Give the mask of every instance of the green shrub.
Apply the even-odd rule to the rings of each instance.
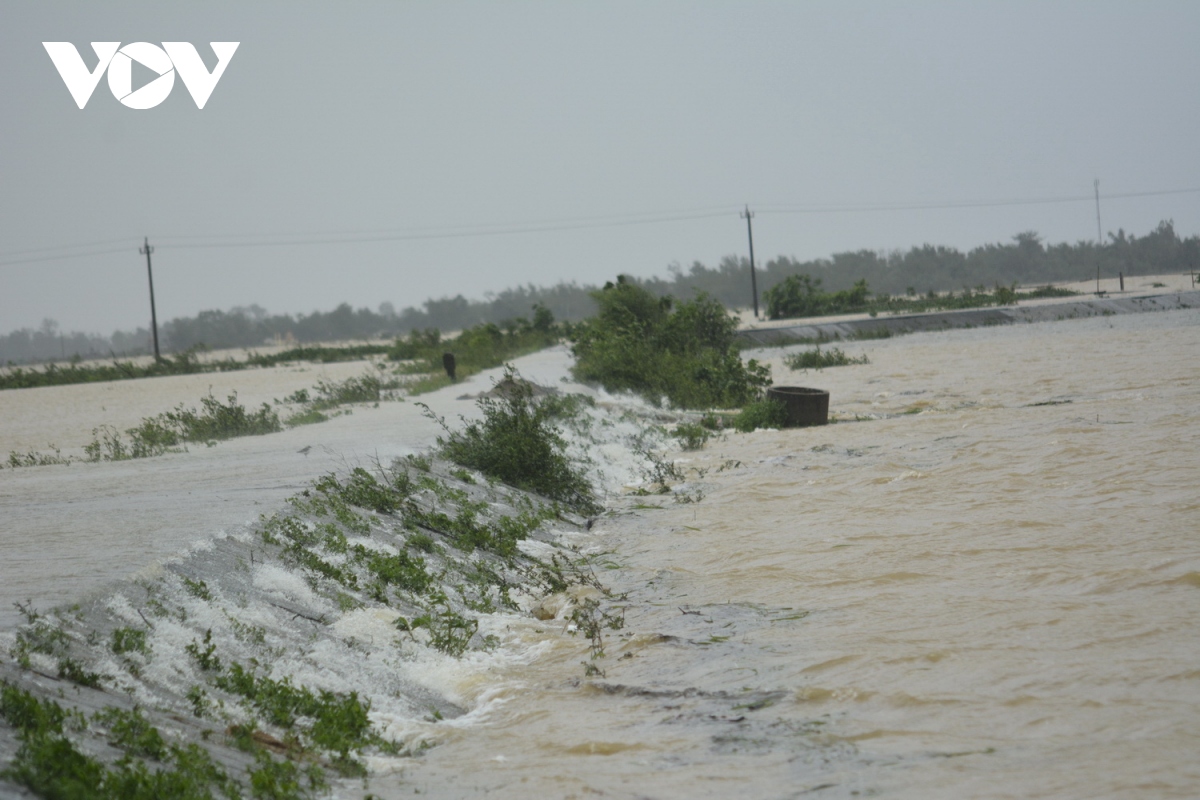
[[[751,432],[760,428],[782,428],[786,424],[787,416],[786,406],[780,401],[772,399],[765,399],[748,404],[733,421],[733,426],[740,432]]]
[[[784,363],[791,369],[820,369],[837,366],[866,364],[870,361],[865,354],[860,357],[849,357],[839,348],[832,348],[822,351],[819,346],[812,350],[799,352],[784,357]]]
[[[859,312],[866,309],[868,294],[866,279],[857,280],[851,289],[830,293],[822,291],[820,278],[814,279],[806,274],[789,276],[780,283],[763,293],[769,318],[774,319]]]
[[[659,298],[622,277],[593,294],[600,312],[573,329],[571,349],[577,360],[572,372],[579,381],[599,383],[611,391],[633,391],[656,405],[664,398],[673,406],[683,408],[738,407],[758,397],[770,380],[769,369],[753,360],[743,364],[735,343],[736,319],[728,314],[718,301],[702,293],[693,300],[678,303],[671,297]]]
[[[250,435],[258,435],[281,431],[282,426],[276,413],[265,403],[256,411],[250,412],[237,402],[236,392],[228,396],[227,403],[221,403],[211,393],[201,399],[202,410],[187,409],[181,404],[172,411],[144,419],[138,427],[127,429],[128,442],[112,426],[101,426],[93,430],[93,441],[84,447],[87,460],[92,462],[115,461],[156,456],[178,449],[183,442],[206,442]]]
[[[146,639],[146,631],[128,627],[121,627],[114,630],[112,634],[111,649],[113,653],[119,655],[131,652],[136,652],[148,655],[149,651]]]
[[[359,403],[376,403],[386,398],[385,391],[399,388],[401,384],[397,379],[386,381],[377,375],[366,374],[361,376],[349,378],[341,382],[327,382],[322,380],[313,388],[317,396],[310,401],[309,409],[315,411],[328,410],[344,404]]]
[[[438,439],[439,448],[446,458],[464,467],[474,469],[505,483],[587,511],[595,510],[596,504],[591,487],[581,467],[566,455],[566,443],[553,423],[553,413],[558,407],[534,398],[531,386],[510,365],[505,370],[501,384],[507,388],[500,397],[481,396],[476,402],[484,417],[477,421],[465,421],[461,431],[451,431],[442,420],[434,417],[443,427],[447,435]]]
[[[227,439],[241,436],[266,434],[282,430],[277,414],[265,402],[256,412],[249,412],[237,402],[236,392],[230,394],[224,405],[211,394],[201,398],[202,411],[184,409],[181,404],[175,410],[144,421],[142,427],[152,424],[158,429],[167,430],[173,426],[181,439],[188,441],[205,441]]]
[[[686,451],[693,451],[701,449],[713,435],[712,430],[700,423],[685,422],[678,424],[672,432],[673,436],[680,440],[681,448]]]

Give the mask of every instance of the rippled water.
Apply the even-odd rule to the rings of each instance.
[[[609,552],[601,576],[628,595],[627,629],[609,634],[604,679],[583,680],[584,643],[552,625],[525,635],[546,641],[551,651],[530,664],[479,678],[474,690],[493,704],[486,723],[458,730],[382,791],[396,798],[415,788],[438,795],[676,797],[790,797],[819,788],[818,796],[967,797],[1195,797],[1200,782],[1200,512],[1196,409],[1200,404],[1200,313],[1181,312],[903,337],[844,348],[869,354],[871,364],[792,377],[831,390],[837,417],[862,420],[815,429],[735,435],[691,456],[691,466],[705,468],[703,501],[619,514],[598,524],[592,546]],[[742,465],[715,472],[731,458]]]
[[[790,375],[772,350],[776,381],[829,388],[838,425],[728,436],[698,452],[675,454],[690,474],[683,491],[700,502],[675,502],[672,497],[625,497],[578,542],[624,607],[625,628],[606,632],[603,675],[584,676],[588,645],[561,620],[497,615],[488,625],[504,642],[501,652],[461,663],[437,676],[438,689],[471,712],[455,720],[408,722],[438,744],[419,758],[377,761],[370,789],[379,796],[612,797],[1044,797],[1195,797],[1200,783],[1200,503],[1197,497],[1200,312],[1184,311],[908,336],[841,346],[870,364]],[[211,475],[220,463],[262,474],[264,506],[315,469],[293,451],[313,436],[325,437],[337,458],[422,446],[432,437],[400,406],[161,462]],[[5,474],[6,507],[21,509],[20,491],[54,469],[61,489],[76,466]],[[33,553],[21,567],[27,585],[58,580],[60,566]],[[135,560],[126,552],[88,580],[125,575]],[[224,497],[247,478],[234,474],[208,492]],[[252,516],[249,498],[234,499],[230,519]],[[559,355],[536,363],[549,376],[566,365]],[[87,535],[118,541],[112,521]],[[143,509],[168,515],[170,506],[146,500]],[[76,526],[61,536],[89,542]],[[439,413],[459,410],[447,397]],[[404,444],[386,434],[409,431]]]

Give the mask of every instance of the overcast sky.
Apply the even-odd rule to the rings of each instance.
[[[815,258],[850,249],[892,250],[930,242],[965,249],[1033,229],[1052,243],[1096,238],[1095,206],[1090,200],[1001,206],[963,204],[1088,197],[1099,178],[1104,230],[1144,234],[1168,218],[1184,236],[1200,233],[1200,192],[1104,199],[1106,195],[1200,188],[1200,2],[819,2],[267,3],[35,3],[4,1],[0,53],[0,334],[54,317],[66,328],[105,333],[149,323],[142,236],[151,237],[159,319],[256,303],[275,313],[329,310],[342,301],[375,309],[386,300],[398,308],[458,292],[475,299],[520,283],[602,282],[619,273],[665,276],[668,265],[746,254],[745,203],[754,211],[756,257]],[[78,109],[41,42],[71,41],[93,68],[92,41],[191,41],[212,68],[211,40],[241,42],[204,109],[198,109],[180,80],[163,104],[144,111],[124,107],[102,79],[84,110]],[[28,259],[104,249],[117,252],[39,262]],[[894,210],[907,204],[963,207]]]

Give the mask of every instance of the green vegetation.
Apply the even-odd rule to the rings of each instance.
[[[735,429],[741,432],[750,432],[762,428],[781,428],[785,426],[787,419],[787,409],[783,403],[774,399],[763,399],[749,404],[735,417],[732,424]]]
[[[756,399],[770,380],[769,369],[753,360],[743,364],[734,341],[736,322],[717,301],[705,295],[678,304],[670,297],[659,298],[623,277],[592,294],[600,308],[599,314],[576,327],[572,335],[575,377],[581,381],[599,383],[611,391],[631,390],[656,405],[665,398],[672,406],[683,408],[732,408]]]
[[[144,419],[141,425],[127,430],[128,442],[111,426],[103,426],[93,430],[94,440],[84,448],[87,462],[115,461],[156,456],[179,449],[185,442],[210,442],[242,436],[266,434],[283,430],[277,415],[265,402],[257,411],[249,412],[238,403],[236,392],[228,396],[224,405],[211,394],[201,399],[202,410],[187,409],[181,404],[175,410]]]
[[[460,657],[466,650],[472,638],[478,630],[478,620],[465,617],[450,608],[444,594],[438,609],[411,619],[399,617],[393,622],[398,629],[410,633],[420,629],[427,629],[429,636],[429,645],[453,657]]]
[[[953,310],[1015,304],[1021,300],[1049,297],[1063,297],[1078,294],[1069,290],[1047,286],[1024,292],[1017,291],[1015,283],[1009,287],[998,285],[990,293],[982,285],[975,289],[965,288],[957,295],[952,291],[941,295],[931,290],[923,297],[910,292],[909,296],[870,295],[866,279],[858,279],[851,289],[830,293],[822,290],[820,278],[813,278],[806,274],[789,276],[765,292],[764,297],[769,318],[780,319],[866,312],[873,316],[882,313],[915,313],[933,310]]]
[[[484,417],[479,421],[464,421],[461,430],[453,431],[427,409],[427,413],[442,425],[447,435],[437,438],[440,451],[448,459],[464,467],[477,470],[504,483],[569,505],[588,513],[598,509],[591,487],[580,465],[573,463],[566,453],[566,443],[554,424],[562,405],[552,400],[534,398],[533,387],[511,367],[506,367],[502,381],[498,385],[500,397],[482,396],[476,401]]]
[[[324,411],[348,404],[361,403],[376,403],[396,397],[392,392],[400,387],[401,383],[394,379],[387,380],[375,374],[367,374],[338,382],[319,381],[313,391],[315,396],[308,398],[308,392],[303,390],[308,409],[315,411]]]
[[[398,398],[399,380],[366,374],[339,382],[320,381],[312,390],[302,389],[275,403],[279,405],[290,404],[300,408],[281,424],[277,414],[266,402],[256,411],[249,411],[237,402],[236,392],[228,396],[226,403],[221,403],[211,394],[201,399],[201,410],[187,409],[181,404],[175,410],[144,419],[140,425],[126,430],[124,435],[112,426],[103,425],[93,429],[93,441],[84,447],[85,461],[92,462],[125,460],[150,457],[182,451],[187,442],[202,442],[211,446],[220,440],[242,436],[268,434],[290,427],[327,421],[332,416],[351,412],[334,410],[351,403],[375,403]],[[10,452],[7,465],[11,468],[70,464],[73,459],[62,455],[56,446],[53,454],[30,451],[24,454]]]
[[[671,434],[680,441],[680,447],[685,451],[693,451],[701,449],[714,434],[714,430],[701,422],[684,422],[678,424]]]
[[[138,709],[127,710],[111,707],[95,714],[89,723],[107,731],[108,742],[123,752],[123,757],[111,766],[79,750],[68,735],[71,730],[88,729],[89,720],[78,712],[68,711],[52,700],[39,698],[7,682],[0,682],[0,717],[17,732],[20,746],[13,761],[1,772],[0,776],[47,798],[103,800],[157,800],[171,798],[240,800],[242,788],[201,746],[170,744]],[[289,762],[278,762],[259,749],[246,777],[253,798],[307,798],[327,786],[322,770],[313,764],[303,770]]]
[[[248,356],[245,363],[252,366],[265,367],[275,366],[280,364],[304,361],[322,363],[333,363],[362,360],[387,354],[392,346],[387,344],[365,344],[361,345],[337,346],[302,346],[271,355],[252,353]]]
[[[130,361],[119,361],[114,358],[111,364],[82,365],[77,357],[64,367],[52,363],[40,370],[16,367],[0,372],[0,389],[30,388],[34,387],[120,380],[211,372],[219,372],[244,369],[246,364],[229,359],[205,363],[198,360],[197,349],[190,349],[172,356],[165,357],[159,361],[138,365]]]
[[[765,302],[768,318],[773,319],[851,313],[866,310],[868,295],[866,279],[857,280],[851,289],[830,293],[822,291],[820,278],[813,279],[807,274],[789,275],[781,282],[764,292],[763,298]]]
[[[24,455],[11,450],[8,459],[8,466],[12,468],[57,465],[66,465],[70,463],[70,457],[62,457],[60,448],[51,445],[54,454],[48,454],[30,450]]]
[[[207,361],[200,361],[197,355],[209,349],[202,345],[196,345],[173,356],[165,356],[159,361],[140,364],[113,358],[110,364],[83,364],[77,355],[64,366],[50,363],[40,370],[12,367],[0,373],[0,390],[123,380],[179,375],[238,371],[300,361],[327,363],[361,360],[390,353],[394,345],[378,344],[337,347],[299,347],[273,355],[250,354],[243,360],[229,358]]]
[[[829,348],[823,352],[819,346],[812,350],[799,352],[787,355],[783,359],[786,366],[793,370],[804,369],[820,369],[839,366],[869,364],[869,359],[865,354],[859,357],[848,356],[839,348]]]
[[[163,430],[175,429],[182,441],[201,442],[277,432],[282,429],[277,415],[265,402],[257,411],[249,412],[237,402],[237,396],[235,391],[228,396],[227,403],[223,404],[210,394],[201,399],[202,410],[186,409],[181,405],[173,411],[145,421],[143,427],[154,425]]]
[[[572,609],[570,619],[573,624],[572,635],[582,634],[589,641],[590,661],[583,662],[585,677],[605,677],[605,673],[599,667],[596,662],[605,656],[603,637],[603,629],[620,630],[625,626],[624,613],[616,614],[602,608],[599,600],[595,598],[586,598]]]
[[[146,641],[146,630],[122,627],[114,630],[112,634],[111,649],[114,654],[119,655],[134,652],[145,654],[149,653]]]
[[[361,765],[351,763],[353,755],[375,741],[367,715],[370,709],[369,701],[360,701],[357,693],[340,694],[322,690],[315,692],[306,687],[294,685],[288,677],[276,681],[233,662],[227,670],[213,678],[214,686],[241,697],[269,723],[298,734],[308,745],[336,754],[335,762],[346,771],[362,773]]]
[[[554,316],[545,306],[534,305],[532,321],[522,317],[497,324],[489,322],[466,328],[455,338],[442,339],[438,329],[413,330],[407,340],[398,340],[389,353],[390,359],[411,362],[402,368],[405,373],[428,376],[407,385],[411,395],[431,391],[453,383],[443,369],[443,354],[454,354],[456,366],[456,379],[462,379],[485,369],[497,367],[514,358],[549,347],[557,342],[564,332],[562,326],[555,323]]]
[[[595,499],[580,464],[568,458],[563,429],[590,431],[593,423],[586,397],[534,396],[534,387],[509,368],[493,396],[480,399],[481,419],[457,433],[447,430],[442,452],[460,459],[415,457],[324,476],[290,499],[280,513],[262,519],[252,540],[230,538],[121,590],[121,603],[95,603],[47,618],[22,605],[27,622],[14,633],[12,655],[19,666],[43,671],[56,662],[62,677],[106,691],[83,696],[109,707],[90,717],[14,689],[0,698],[0,715],[20,733],[22,749],[4,777],[49,797],[307,797],[330,789],[324,773],[364,778],[371,755],[408,753],[371,724],[371,716],[395,684],[346,684],[359,676],[359,653],[375,667],[391,664],[412,647],[434,648],[452,658],[498,645],[479,615],[518,607],[513,589],[538,597],[586,583],[603,591],[587,563],[554,555],[545,562],[522,554],[517,545],[549,520],[580,522],[567,510],[594,511]],[[590,667],[598,672],[605,636],[623,622],[610,603],[586,599],[570,618],[591,644]],[[354,639],[355,626],[334,625],[340,616],[363,609],[391,620],[401,635]],[[274,577],[261,587],[251,574],[266,565],[288,567],[315,594],[280,595]],[[294,664],[318,658],[331,670],[329,683]],[[546,502],[497,483],[518,483],[549,498]],[[165,661],[183,631],[185,659]],[[431,710],[435,719],[454,712],[448,701]],[[716,421],[707,417],[696,426],[707,435]],[[145,708],[131,707],[127,697],[148,698]],[[200,744],[183,746],[179,737],[197,735]],[[252,758],[227,750],[207,751],[211,747],[244,749]],[[315,393],[288,403],[312,404]],[[664,480],[674,464],[660,462]]]

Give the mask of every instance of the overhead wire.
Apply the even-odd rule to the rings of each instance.
[[[667,212],[648,212],[564,218],[542,221],[382,230],[332,231],[304,234],[215,234],[155,236],[155,246],[170,249],[295,246],[475,238],[657,224],[717,218],[741,212],[738,206],[711,206]],[[752,208],[757,214],[821,214],[937,210],[1056,204],[1093,201],[1094,195],[1083,194],[1033,198],[947,202],[839,205],[761,204]],[[123,252],[135,246],[133,242],[121,248],[89,249],[120,243],[127,240],[110,240],[102,242],[33,249],[0,254],[0,266],[64,260]],[[1113,192],[1102,195],[1104,200],[1200,193],[1200,187],[1130,192]],[[85,249],[80,253],[55,252]]]
[[[722,211],[703,214],[666,215],[641,219],[626,219],[621,221],[531,224],[518,227],[481,226],[476,228],[453,230],[440,229],[399,231],[375,235],[319,235],[315,238],[290,238],[271,240],[253,240],[182,243],[171,244],[166,238],[155,240],[166,242],[163,247],[179,249],[234,247],[259,247],[325,244],[365,243],[395,241],[475,238],[512,235],[654,224],[722,217],[727,216],[730,212]]]
[[[132,247],[128,245],[123,247],[69,254],[49,255],[28,258],[5,260],[0,260],[0,266],[35,263],[60,260],[66,260],[91,256],[105,255],[130,251],[136,252],[136,246]]]
[[[799,213],[840,213],[919,210],[939,210],[963,208],[983,208],[1028,205],[1039,205],[1094,201],[1093,194],[1053,197],[951,202],[815,206],[759,205],[753,209],[758,213]],[[1132,192],[1105,193],[1101,196],[1105,201],[1141,197],[1172,195],[1192,193],[1200,193],[1200,187],[1179,189]]]

